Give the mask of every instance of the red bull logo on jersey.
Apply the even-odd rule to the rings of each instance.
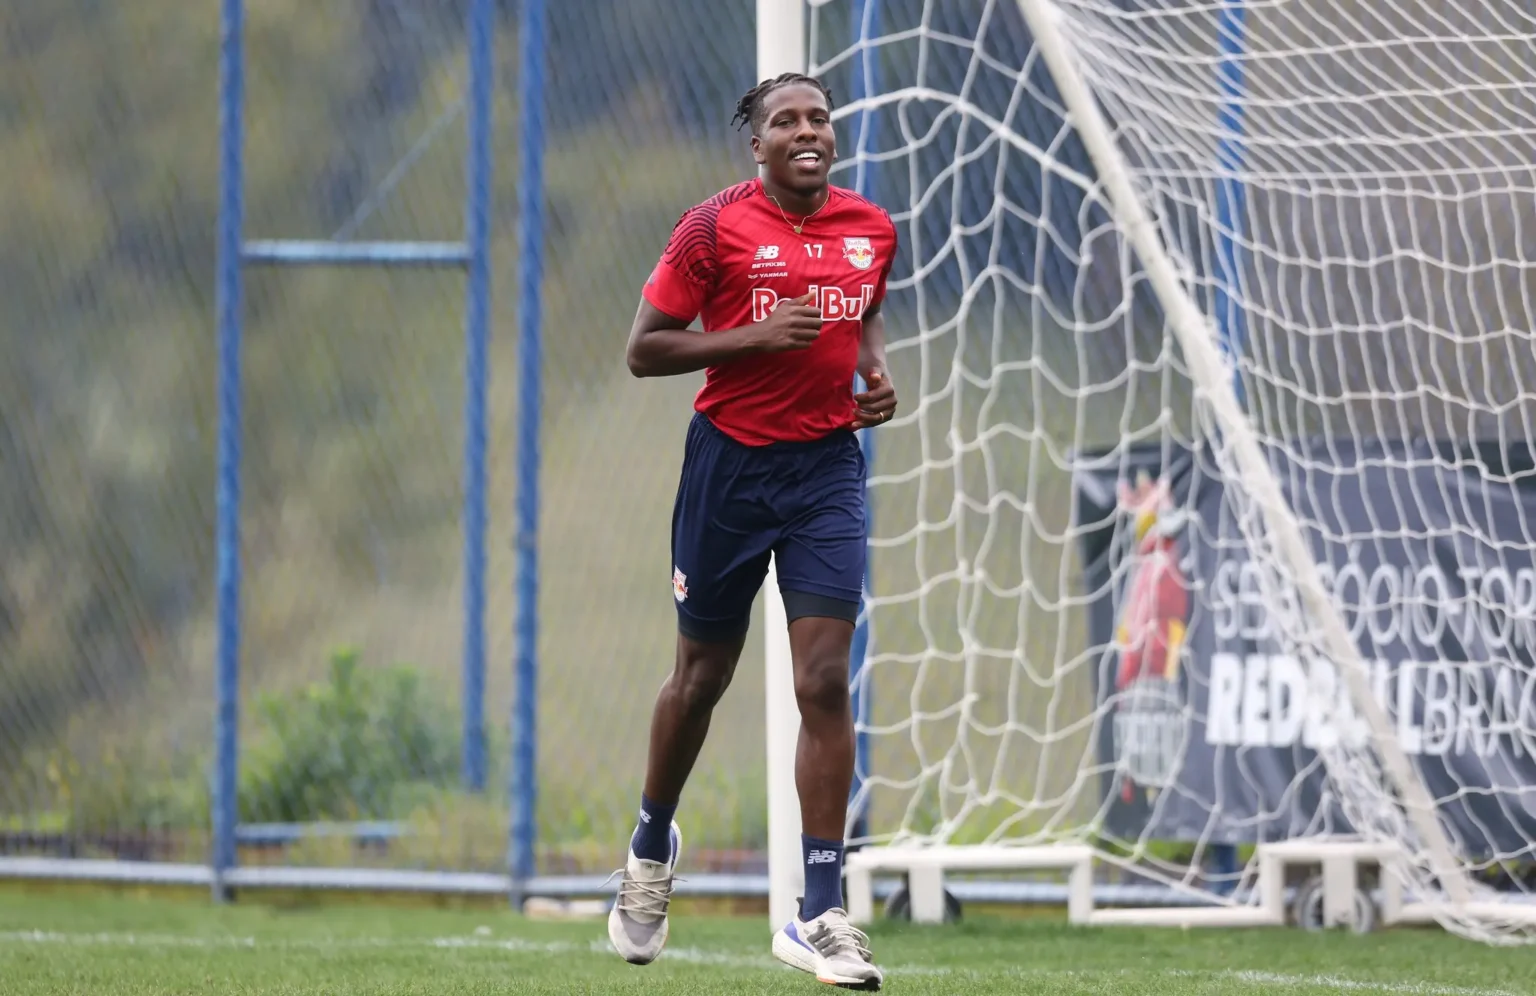
[[[1177,543],[1185,516],[1172,502],[1166,480],[1151,481],[1143,473],[1132,487],[1122,481],[1118,490],[1118,510],[1131,520],[1133,535],[1128,574],[1118,613],[1114,644],[1119,658],[1115,682],[1116,709],[1113,720],[1114,749],[1121,768],[1121,798],[1130,803],[1139,787],[1152,796],[1174,778],[1184,751],[1188,719],[1180,677],[1190,606],[1188,586]]]
[[[846,294],[840,287],[809,285],[808,292],[813,296],[812,305],[821,311],[823,322],[861,320],[875,293],[875,285],[863,284],[857,297]],[[775,310],[782,299],[781,295],[771,287],[754,287],[751,292],[753,322],[762,322]]]
[[[844,242],[845,246],[843,254],[844,258],[858,270],[868,270],[875,261],[875,255],[870,238],[845,237]]]

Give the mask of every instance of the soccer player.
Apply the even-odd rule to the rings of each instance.
[[[751,125],[750,146],[762,176],[725,189],[683,214],[645,287],[627,344],[628,366],[639,378],[707,371],[687,436],[672,525],[673,589],[679,628],[675,664],[655,703],[639,817],[609,925],[610,940],[629,962],[645,965],[658,955],[668,936],[667,913],[682,842],[673,814],[708,731],[712,709],[726,691],[746,640],[752,606],[773,555],[785,607],[801,727],[794,766],[801,809],[805,888],[799,914],[773,935],[774,956],[831,984],[875,991],[883,982],[864,935],[849,924],[842,900],[843,837],[854,762],[854,735],[849,692],[849,651],[861,600],[866,554],[864,460],[855,432],[888,422],[898,403],[886,369],[882,304],[898,241],[888,213],[827,179],[836,154],[829,92],[814,78],[790,73],[758,84],[740,99],[733,121]],[[862,376],[868,390],[854,394],[854,372]],[[687,328],[700,315],[702,332]]]

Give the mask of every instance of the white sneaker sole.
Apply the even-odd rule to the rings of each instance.
[[[843,988],[865,991],[878,991],[881,987],[880,979],[864,979],[821,972],[818,968],[816,955],[791,939],[781,929],[774,934],[772,945],[772,954],[783,963],[814,976],[822,983]]]

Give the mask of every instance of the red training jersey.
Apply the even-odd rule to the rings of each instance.
[[[766,318],[780,301],[813,293],[823,319],[821,336],[805,350],[751,355],[709,369],[694,406],[729,436],[746,445],[815,440],[848,426],[854,417],[853,383],[865,313],[883,300],[897,245],[897,232],[887,212],[863,197],[842,188],[829,187],[827,202],[795,233],[792,224],[756,179],[732,186],[686,212],[675,226],[663,255],[643,289],[644,298],[660,310],[686,323],[701,316],[704,334],[750,325]]]

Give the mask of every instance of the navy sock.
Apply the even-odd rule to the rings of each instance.
[[[845,844],[841,841],[829,841],[802,834],[802,845],[805,864],[805,887],[801,917],[802,921],[809,921],[834,907],[843,907],[842,884],[842,864]]]
[[[671,840],[670,831],[677,804],[662,804],[653,801],[642,795],[639,821],[631,841],[631,849],[636,856],[642,859],[667,863],[671,858]]]

